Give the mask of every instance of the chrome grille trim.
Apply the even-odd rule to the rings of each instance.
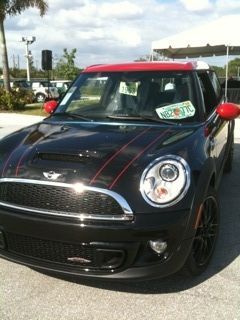
[[[57,216],[77,218],[81,221],[87,220],[112,221],[132,221],[134,218],[134,214],[126,200],[122,196],[115,192],[110,190],[99,188],[82,185],[82,191],[90,191],[98,193],[105,194],[113,198],[120,206],[125,214],[119,215],[113,215],[81,214],[77,213],[67,214],[61,211],[35,209],[31,207],[27,207],[18,205],[13,205],[9,203],[0,201],[0,205],[13,209],[22,210],[26,212],[31,212],[49,215],[53,215]],[[0,183],[20,183],[52,186],[72,189],[75,190],[75,184],[71,184],[59,182],[46,181],[29,179],[7,178],[1,178]]]

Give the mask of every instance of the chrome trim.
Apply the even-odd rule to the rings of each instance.
[[[168,155],[157,158],[148,165],[143,172],[141,177],[140,184],[140,191],[142,195],[142,196],[147,203],[153,207],[164,208],[169,207],[174,205],[184,198],[190,186],[191,179],[190,174],[190,168],[188,164],[182,157],[174,155]],[[182,191],[176,198],[169,202],[163,204],[159,204],[152,201],[148,198],[144,191],[144,187],[143,186],[144,180],[149,170],[154,166],[163,161],[167,161],[169,160],[173,160],[177,161],[181,163],[185,171],[186,179],[186,183],[183,190]]]
[[[110,190],[99,188],[82,185],[82,191],[91,191],[99,193],[105,194],[113,198],[120,206],[125,214],[119,215],[101,215],[72,213],[68,214],[60,211],[52,211],[35,209],[30,207],[25,207],[17,205],[12,205],[6,202],[1,202],[0,200],[0,205],[13,209],[24,210],[24,211],[38,213],[58,216],[78,218],[80,221],[89,220],[98,220],[105,221],[103,220],[116,221],[131,221],[134,217],[133,212],[127,202],[122,196],[115,192]],[[0,179],[0,183],[8,182],[33,184],[53,186],[75,189],[76,184],[71,184],[59,182],[46,181],[27,179],[5,178]]]
[[[43,176],[49,180],[55,180],[59,178],[59,177],[63,175],[59,173],[57,173],[54,171],[49,171],[47,172],[43,172]]]

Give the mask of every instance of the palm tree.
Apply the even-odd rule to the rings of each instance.
[[[4,22],[7,16],[14,16],[19,14],[23,11],[31,7],[35,7],[39,9],[40,13],[40,16],[43,16],[46,12],[48,8],[48,3],[44,0],[1,0],[0,5],[0,49],[2,56],[3,73],[4,87],[6,91],[10,91],[10,85],[9,68],[7,50],[5,35],[4,26]]]

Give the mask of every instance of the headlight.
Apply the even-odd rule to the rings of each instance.
[[[182,158],[178,156],[170,155],[158,158],[151,163],[144,171],[141,178],[140,186],[140,190],[143,197],[151,206],[158,207],[165,207],[173,205],[180,201],[185,195],[189,187],[190,183],[190,169],[186,161]]]

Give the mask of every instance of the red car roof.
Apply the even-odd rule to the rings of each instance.
[[[90,66],[86,68],[83,72],[111,72],[132,71],[153,71],[160,70],[167,71],[165,70],[174,71],[195,70],[197,67],[197,62],[185,62],[165,61],[161,61],[157,62],[133,62],[129,63],[113,64],[102,64]]]

